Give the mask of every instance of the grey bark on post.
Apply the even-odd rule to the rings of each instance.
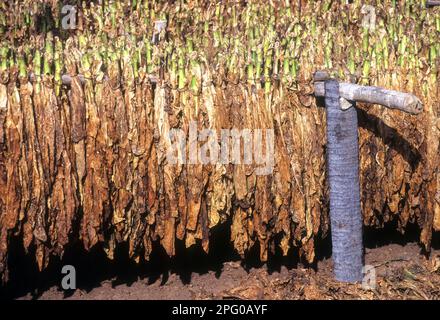
[[[363,254],[362,231],[362,220],[360,206],[359,163],[358,128],[357,112],[354,107],[343,111],[340,106],[340,90],[338,80],[325,80],[325,101],[327,121],[327,154],[328,176],[330,188],[330,211],[332,246],[335,278],[339,281],[346,282],[362,281]]]

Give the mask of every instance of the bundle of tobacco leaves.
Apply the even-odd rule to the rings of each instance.
[[[313,95],[312,75],[316,70],[329,69],[342,80],[415,93],[423,102],[426,110],[418,117],[375,106],[359,105],[362,214],[366,226],[383,227],[387,222],[396,221],[402,233],[409,223],[420,225],[420,242],[429,250],[433,231],[440,231],[439,92],[440,40],[440,12],[438,8],[425,9],[425,1],[276,1],[169,1],[142,0],[120,1],[9,1],[0,3],[0,273],[6,281],[9,246],[13,238],[21,239],[26,252],[35,256],[41,270],[47,266],[52,256],[61,256],[70,243],[80,240],[87,250],[101,243],[111,259],[118,244],[129,243],[129,255],[137,261],[148,260],[155,242],[159,242],[170,256],[174,256],[176,240],[184,241],[186,246],[199,245],[208,252],[212,227],[227,223],[231,225],[230,239],[238,253],[244,256],[256,245],[264,262],[279,247],[285,255],[295,247],[308,262],[315,260],[315,242],[328,234],[329,225],[325,156],[325,113]],[[222,131],[228,138],[230,151],[236,147],[242,161],[222,160],[213,156],[222,146]],[[177,161],[170,161],[169,154],[178,138]],[[208,161],[201,159],[202,152],[209,154]],[[242,135],[233,142],[233,133]]]

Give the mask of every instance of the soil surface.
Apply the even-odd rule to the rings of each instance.
[[[122,282],[116,278],[102,280],[91,288],[82,288],[69,292],[62,291],[59,286],[52,286],[37,295],[29,293],[18,299],[440,299],[440,250],[433,250],[428,258],[420,253],[420,247],[415,243],[402,244],[389,244],[376,248],[366,249],[365,263],[374,267],[376,279],[371,271],[368,272],[368,280],[363,284],[342,284],[333,280],[331,259],[323,258],[314,268],[301,266],[289,267],[282,265],[278,268],[268,268],[266,264],[259,267],[246,268],[238,261],[223,262],[217,270],[209,270],[205,272],[192,272],[188,278],[173,272],[154,277],[139,277],[127,282]]]

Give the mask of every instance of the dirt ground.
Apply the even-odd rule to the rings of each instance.
[[[57,286],[53,286],[36,296],[29,293],[19,299],[145,299],[292,299],[440,299],[440,250],[434,250],[428,259],[420,253],[420,246],[414,243],[404,244],[388,244],[378,248],[366,249],[365,261],[367,265],[373,266],[376,274],[376,281],[368,281],[369,287],[364,289],[361,284],[342,284],[333,280],[331,259],[324,259],[317,264],[316,268],[299,266],[292,268],[282,266],[277,270],[271,270],[265,265],[247,270],[237,261],[223,262],[219,270],[200,273],[192,273],[189,280],[184,278],[173,272],[153,279],[146,277],[123,283],[115,279],[107,279],[100,282],[92,288],[86,289],[78,289],[73,292],[67,293],[63,291]],[[372,279],[372,274],[370,270],[368,278]]]

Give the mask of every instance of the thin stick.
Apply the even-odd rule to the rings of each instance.
[[[66,86],[70,86],[72,82],[72,76],[68,75],[69,74],[65,74],[61,76],[61,78],[62,84]],[[35,82],[37,77],[35,74],[31,73],[29,75],[29,81],[31,82]],[[81,74],[79,74],[77,75],[82,85],[83,84],[84,84],[86,80],[86,78]],[[157,82],[157,78],[154,76],[150,75],[148,76],[150,81],[150,82],[155,83]],[[107,75],[104,77],[104,81],[109,79]]]

